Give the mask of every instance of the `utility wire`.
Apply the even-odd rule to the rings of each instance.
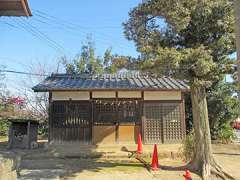
[[[46,35],[38,30],[36,32],[36,28],[34,26],[34,28],[30,26],[30,28],[26,23],[22,21],[18,21],[14,19],[10,19],[21,28],[30,34],[37,39],[45,43],[48,43],[46,44],[55,50],[55,51],[63,53],[63,52],[62,48],[58,46],[58,45],[53,42],[55,41],[50,40],[50,38]]]
[[[92,29],[97,28],[99,29],[104,28],[102,29],[111,28],[117,28],[121,27],[121,25],[118,25],[114,26],[91,26],[93,27],[87,26],[81,26],[82,28],[87,29]],[[32,9],[34,13],[38,13],[38,14],[46,17],[46,16],[54,19],[61,20],[59,19],[55,16],[48,14],[42,11],[36,9]],[[112,22],[116,22],[118,20],[112,20],[114,21],[110,21]],[[85,21],[89,21],[89,19],[85,19]],[[105,21],[102,19],[101,17],[101,21]],[[63,21],[62,18],[61,21]],[[67,22],[66,19],[65,22]],[[68,22],[69,24],[69,21]]]
[[[32,35],[32,36],[41,41],[48,44],[48,46],[49,46],[55,50],[58,51],[58,49],[53,45],[40,36],[39,35],[38,33],[34,32],[31,28],[27,28],[24,24],[19,22],[14,19],[12,19],[16,24],[24,30]]]
[[[14,28],[18,28],[18,27],[12,24],[7,22],[0,19],[0,21],[1,21],[5,24],[9,26]]]
[[[61,19],[58,18],[45,13],[44,12],[36,11],[36,16],[46,20],[52,22],[56,24],[61,25],[61,27],[68,28],[71,30],[83,31],[82,30],[84,29],[92,31],[92,29],[78,24],[73,23],[70,21],[68,21]],[[41,22],[46,24],[50,25],[53,23],[48,23],[43,21],[42,19]],[[109,36],[109,35],[104,34],[104,37]],[[98,32],[94,31],[98,34],[100,33]],[[111,40],[112,42],[112,39]]]
[[[37,29],[39,28],[37,28],[29,23],[29,22],[24,19],[21,19],[23,23],[24,24],[34,31],[36,32],[41,36],[52,44],[59,50],[62,52],[64,51],[64,48],[58,43],[50,38],[45,34],[39,30]]]
[[[21,74],[26,75],[41,76],[50,76],[46,74],[32,73],[19,71],[9,70],[1,69],[3,70],[0,69],[0,73],[8,73]]]
[[[95,31],[90,28],[82,26],[78,24],[74,23],[70,21],[63,20],[56,17],[40,11],[38,10],[33,11],[37,14],[34,14],[39,17],[48,21],[55,22],[53,23],[60,24],[62,27],[67,28],[73,31],[73,30],[77,30],[78,32],[83,30],[84,29],[89,30],[96,33],[97,34],[101,35],[103,37],[105,37],[100,39],[104,40],[105,39],[106,41],[113,42],[114,38],[113,36],[112,38],[110,34],[106,34]],[[126,47],[119,45],[117,46],[122,49],[126,49]],[[110,37],[111,39],[106,38],[106,37]]]

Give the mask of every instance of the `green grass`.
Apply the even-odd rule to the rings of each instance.
[[[99,168],[100,171],[108,171],[106,172],[113,171],[129,172],[135,172],[144,170],[144,168],[143,164],[139,163],[109,163],[108,166],[104,166]]]

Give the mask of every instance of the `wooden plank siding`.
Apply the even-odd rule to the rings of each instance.
[[[50,95],[49,102],[50,102],[49,109],[49,141],[61,142],[64,141],[76,141],[91,144],[101,143],[101,141],[112,143],[112,137],[115,133],[115,142],[120,143],[129,141],[136,142],[136,138],[139,132],[142,134],[142,138],[145,144],[160,143],[169,143],[180,142],[185,136],[186,131],[185,128],[185,116],[184,97],[182,96],[181,100],[156,101],[152,100],[144,100],[144,92],[141,93],[141,98],[118,98],[118,94],[116,91],[116,98],[92,98],[92,94],[90,91],[90,101],[84,101],[71,100],[67,101],[52,101]],[[128,128],[131,129],[128,136],[126,133]],[[110,132],[109,137],[102,137]],[[111,130],[110,130],[106,127],[111,127]]]
[[[90,143],[91,141],[91,118],[92,120],[91,113],[91,103],[88,101],[53,101],[51,106],[50,125],[50,141],[77,141],[86,143]]]

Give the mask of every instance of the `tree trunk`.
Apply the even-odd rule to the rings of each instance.
[[[193,161],[193,168],[199,170],[199,167],[201,167],[201,171],[200,173],[205,176],[210,176],[211,172],[211,163],[213,159],[212,154],[210,131],[208,119],[208,114],[205,88],[203,87],[197,87],[193,86],[191,89],[192,110],[193,112],[193,122],[196,141],[196,150],[195,155]]]
[[[210,179],[211,172],[217,175],[223,179],[230,178],[230,179],[234,179],[232,176],[225,172],[224,171],[215,161],[213,157],[211,143],[210,128],[209,126],[208,113],[206,97],[206,92],[205,87],[197,86],[192,85],[191,90],[192,109],[193,113],[193,120],[195,136],[195,140],[196,144],[195,145],[196,149],[194,154],[194,158],[190,164],[191,169],[200,173],[201,175],[203,180],[207,180]]]

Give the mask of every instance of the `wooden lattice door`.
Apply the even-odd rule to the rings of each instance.
[[[166,103],[162,104],[162,111],[161,116],[162,114],[163,128],[163,141],[166,142],[170,143],[171,142],[178,142],[182,140],[183,136],[183,115],[181,111],[181,103]]]
[[[50,134],[51,134],[50,138],[51,140],[60,141],[77,141],[85,143],[89,143],[91,140],[91,105],[89,102],[79,101],[56,101],[52,103],[51,111],[50,124]]]
[[[161,116],[161,105],[158,103],[149,103],[145,102],[144,105],[144,119],[143,123],[144,135],[144,142],[147,144],[158,143],[162,143],[163,141],[163,124]]]
[[[173,142],[181,140],[183,136],[182,123],[181,119],[182,115],[180,109],[181,103],[172,103],[150,102],[145,102],[144,105],[144,118],[143,123],[144,139],[145,143],[149,144],[156,143]]]

